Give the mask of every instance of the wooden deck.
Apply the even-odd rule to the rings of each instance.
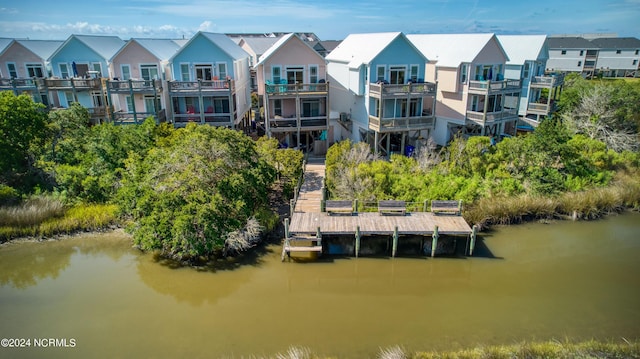
[[[321,212],[322,191],[323,179],[324,181],[325,164],[324,159],[310,159],[305,166],[303,178],[303,182],[300,188],[299,195],[295,206],[294,213]]]
[[[472,233],[472,229],[467,223],[462,216],[450,215],[438,215],[428,212],[412,212],[402,216],[389,216],[381,215],[375,212],[347,215],[329,215],[325,213],[294,213],[288,231],[293,235],[305,235],[316,234],[319,226],[321,233],[331,235],[354,234],[358,228],[361,235],[392,235],[397,227],[399,235],[433,235],[436,225],[440,234],[459,235],[468,235]]]

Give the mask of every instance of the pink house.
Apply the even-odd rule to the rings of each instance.
[[[164,80],[171,79],[170,67],[167,62],[187,40],[133,38],[112,57],[109,64],[109,71],[113,75],[107,82],[107,95],[110,101],[111,109],[110,115],[112,121],[119,123],[138,123],[150,116],[155,117],[158,122],[166,120],[166,107],[167,101],[163,85]]]
[[[255,67],[257,79],[258,93],[263,98],[264,114],[264,125],[266,133],[269,137],[275,137],[282,143],[292,147],[309,150],[313,149],[315,153],[323,153],[326,149],[325,141],[329,127],[329,85],[326,81],[326,63],[323,57],[295,34],[289,34],[282,37],[261,56]]]

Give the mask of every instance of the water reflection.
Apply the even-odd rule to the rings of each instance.
[[[70,262],[71,256],[76,251],[72,246],[66,245],[58,245],[55,243],[9,243],[4,245],[0,249],[0,285],[10,285],[16,288],[21,289],[36,285],[41,280],[47,278],[57,278],[62,271],[69,266]]]

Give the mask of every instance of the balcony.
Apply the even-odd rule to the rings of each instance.
[[[181,114],[177,113],[173,115],[174,127],[185,127],[188,123],[207,124],[213,126],[221,126],[234,127],[234,114],[230,113],[225,113],[195,112],[193,113]]]
[[[209,81],[201,80],[195,81],[168,81],[168,87],[170,95],[175,97],[186,96],[195,96],[200,94],[212,96],[215,95],[219,96],[222,95],[227,95],[235,92],[235,84],[233,80],[213,80]]]
[[[300,97],[326,95],[328,94],[329,84],[327,83],[301,84],[274,84],[267,81],[265,88],[266,94],[271,98]]]
[[[535,88],[545,88],[550,89],[564,85],[564,74],[555,74],[548,76],[533,76],[530,83],[530,87]]]
[[[381,118],[369,115],[369,129],[378,132],[397,132],[413,130],[433,129],[435,122],[434,114],[424,113],[420,116],[386,118],[379,119]]]
[[[512,92],[519,92],[521,89],[521,80],[502,80],[500,81],[469,81],[469,94],[487,95],[498,94]]]
[[[111,117],[112,121],[117,124],[139,124],[143,122],[149,117],[154,117],[157,123],[166,121],[166,111],[163,109],[156,113],[150,112],[140,112],[132,113],[120,111],[112,112]]]
[[[531,114],[547,116],[556,111],[557,106],[554,100],[549,103],[545,102],[538,102],[528,103],[527,110],[527,114]]]
[[[107,89],[110,93],[115,94],[121,93],[125,94],[138,93],[155,93],[162,92],[162,80],[106,80]]]
[[[369,96],[377,98],[412,97],[435,96],[436,92],[436,84],[432,83],[419,83],[397,84],[371,83],[369,85]]]
[[[295,116],[287,117],[277,116],[269,118],[269,127],[271,132],[291,132],[299,130],[303,131],[324,130],[328,128],[328,118],[326,115],[312,116],[300,116],[299,118]]]
[[[483,126],[494,123],[499,122],[509,121],[518,119],[518,115],[516,109],[508,109],[504,108],[503,110],[492,112],[486,112],[488,113],[473,111],[466,111],[466,120],[479,125]]]
[[[30,91],[34,91],[38,89],[39,85],[42,86],[42,80],[29,78],[20,78],[8,79],[2,78],[0,81],[0,90]]]
[[[70,79],[44,79],[44,83],[46,87],[50,90],[71,90],[78,91],[101,90],[102,86],[101,79],[88,79],[72,78]]]

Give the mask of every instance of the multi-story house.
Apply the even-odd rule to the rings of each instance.
[[[257,75],[255,69],[255,67],[262,55],[272,46],[278,41],[279,37],[257,37],[250,36],[238,38],[238,45],[250,55],[250,59],[251,87],[252,93],[258,90],[257,81]]]
[[[520,80],[505,79],[504,72],[508,57],[497,38],[494,34],[417,34],[408,36],[409,40],[431,61],[426,65],[427,81],[437,81],[436,125],[433,138],[437,144],[444,145],[454,136],[458,134],[465,136],[475,135],[498,136],[506,134],[515,134],[518,117],[518,100],[521,89]]]
[[[547,61],[546,72],[575,72],[582,73],[586,76],[593,76],[595,73],[598,54],[598,46],[586,39],[581,37],[548,37],[546,43],[549,53],[549,58]]]
[[[168,90],[171,104],[169,107],[175,127],[185,126],[188,122],[193,122],[218,126],[237,127],[250,126],[249,112],[251,104],[250,93],[250,82],[249,55],[226,35],[206,32],[197,32],[170,60],[170,67],[173,80],[168,81]]]
[[[589,41],[598,47],[598,54],[595,66],[597,74],[601,74],[605,77],[640,77],[640,41],[639,39],[631,37],[609,37],[605,38],[596,38]]]
[[[521,80],[521,89],[518,114],[521,120],[528,126],[537,126],[540,120],[552,115],[556,108],[556,102],[560,97],[564,80],[564,73],[554,73],[545,74],[546,64],[548,57],[548,50],[545,44],[547,35],[499,35],[498,38],[509,59],[506,63],[504,75],[506,79]]]
[[[110,59],[109,69],[112,77],[106,81],[106,90],[110,105],[109,118],[116,123],[138,123],[150,116],[154,117],[158,123],[166,120],[167,97],[165,93],[163,84],[166,79],[170,77],[169,60],[188,40],[132,38]]]
[[[285,143],[289,146],[310,150],[314,143],[314,139],[320,138],[323,131],[326,137],[329,123],[329,85],[326,81],[326,63],[323,57],[319,54],[306,42],[300,39],[298,35],[292,33],[282,37],[262,55],[255,67],[258,83],[258,95],[263,98],[266,136],[277,138],[281,143]],[[318,142],[314,149],[314,153],[324,153],[325,148]]]
[[[49,77],[50,67],[47,60],[53,53],[64,42],[53,40],[12,40],[0,53],[0,66],[3,70],[3,76],[0,80],[0,90],[11,90],[17,95],[25,92],[31,95],[34,101],[42,103],[49,107],[49,99],[46,87],[44,85],[44,78]]]
[[[326,57],[329,81],[331,85],[331,108],[333,113],[330,126],[334,133],[328,141],[347,139],[357,142],[366,141],[376,153],[386,156],[407,151],[411,146],[416,147],[429,137],[434,128],[436,86],[435,81],[425,82],[425,65],[428,60],[407,38],[402,32],[385,33],[353,34],[348,36]]]
[[[73,102],[77,102],[88,109],[94,122],[99,122],[107,120],[106,107],[106,94],[103,88],[102,79],[108,77],[108,61],[121,47],[125,45],[125,41],[115,36],[105,36],[71,35],[49,58],[52,70],[52,77],[45,79],[45,85],[49,91],[53,106],[66,108]]]

